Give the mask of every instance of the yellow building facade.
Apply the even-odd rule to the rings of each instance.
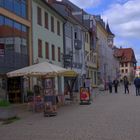
[[[85,35],[85,55],[86,61],[85,59],[86,65],[86,70],[87,74],[86,72],[87,77],[91,79],[91,86],[93,87],[97,87],[97,54],[96,49],[93,49],[91,45],[92,45],[91,40],[91,36],[90,32],[86,32]]]

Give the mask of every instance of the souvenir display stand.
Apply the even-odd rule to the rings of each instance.
[[[44,116],[48,117],[51,116],[56,116],[57,114],[56,99],[56,97],[54,87],[54,79],[52,78],[46,78],[48,79],[44,79]]]

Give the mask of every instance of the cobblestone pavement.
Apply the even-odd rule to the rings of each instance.
[[[97,96],[95,96],[91,105],[81,105],[77,104],[64,106],[58,109],[58,115],[55,117],[43,117],[43,113],[27,113],[27,116],[23,113],[20,120],[8,125],[0,125],[0,140],[140,140],[140,97],[135,95],[135,90],[133,86],[131,86],[130,93],[129,95],[123,93],[123,87],[119,87],[119,93],[117,94],[114,93],[110,94],[106,91],[101,91],[97,92]]]

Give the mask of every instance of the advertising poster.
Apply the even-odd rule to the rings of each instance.
[[[46,95],[53,95],[54,93],[54,83],[52,82],[54,82],[52,78],[48,78],[44,80],[44,84],[45,92]]]
[[[89,102],[90,98],[90,92],[88,87],[81,87],[80,90],[80,101],[84,102],[82,101],[86,102]]]
[[[52,89],[53,87],[53,79],[49,78],[51,79],[47,78],[49,79],[45,79],[45,88],[48,89]]]

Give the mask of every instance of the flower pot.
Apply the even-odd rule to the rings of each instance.
[[[10,106],[6,107],[0,107],[0,120],[5,120],[16,117],[17,115],[16,111]]]

